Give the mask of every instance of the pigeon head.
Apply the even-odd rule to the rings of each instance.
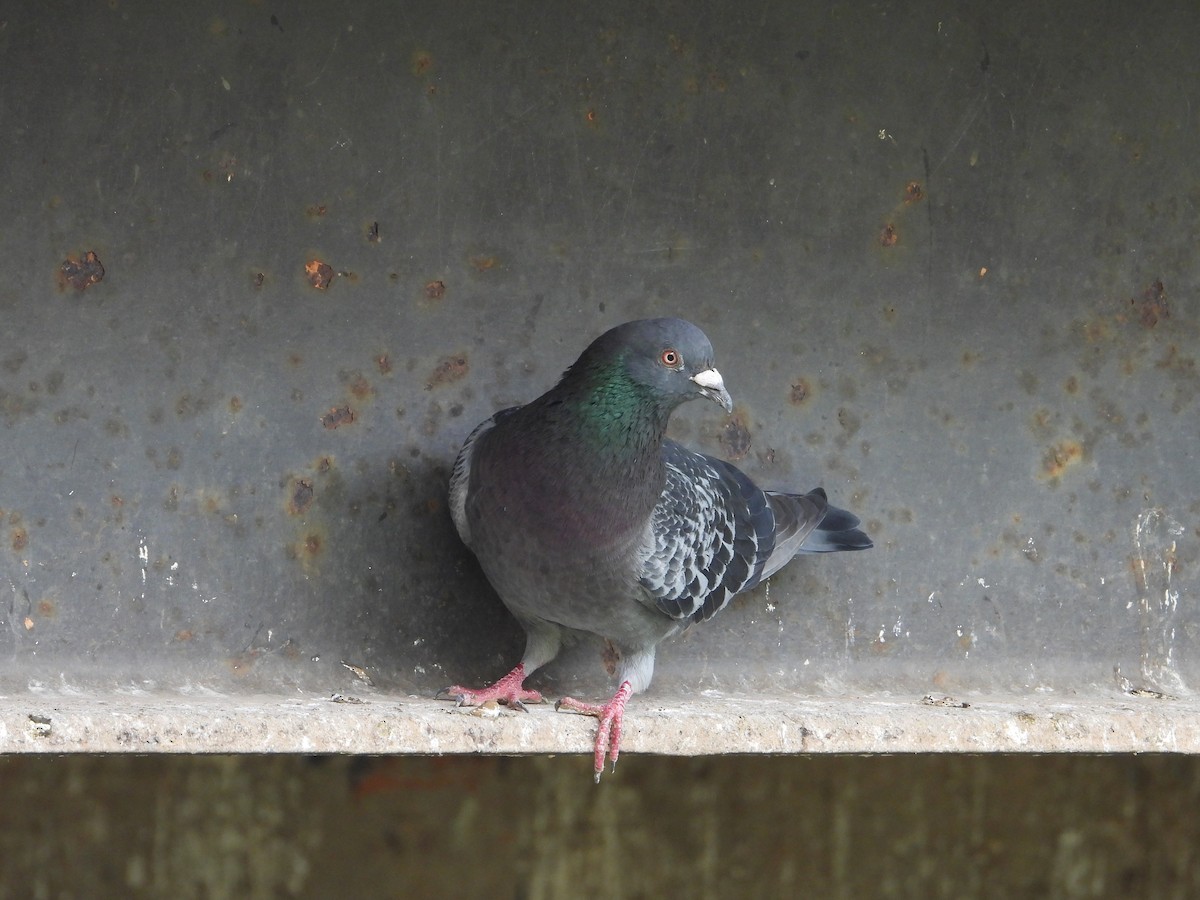
[[[732,410],[732,400],[714,363],[712,346],[705,334],[693,324],[675,317],[633,321],[620,325],[599,336],[584,352],[571,371],[607,371],[632,385],[668,413],[683,402],[699,397],[705,397],[721,405],[727,412]]]

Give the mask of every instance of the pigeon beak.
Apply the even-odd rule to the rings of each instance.
[[[711,400],[723,406],[727,413],[732,412],[733,404],[732,398],[725,388],[722,377],[716,368],[710,368],[701,371],[691,376],[691,380],[697,385],[701,394]]]

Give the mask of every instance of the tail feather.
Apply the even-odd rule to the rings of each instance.
[[[859,528],[860,522],[858,517],[846,510],[830,505],[823,488],[817,488],[804,495],[766,492],[781,527],[777,532],[781,538],[776,553],[789,559],[798,553],[817,553],[869,549],[874,545],[871,539]],[[780,568],[786,560],[782,560],[773,570]]]
[[[827,530],[823,524],[812,532],[799,549],[798,553],[815,553],[841,551],[861,550],[873,547],[873,542],[862,530],[855,528],[832,530]]]
[[[873,548],[873,542],[864,531],[859,529],[860,519],[849,511],[829,505],[824,516],[799,549],[799,553],[814,553],[859,550]],[[815,492],[819,492],[823,499],[826,493],[818,487]]]

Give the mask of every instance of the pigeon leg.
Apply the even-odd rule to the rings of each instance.
[[[455,699],[458,706],[477,706],[492,700],[503,703],[510,707],[525,710],[524,702],[541,703],[543,699],[538,691],[524,689],[523,684],[526,674],[524,663],[519,663],[512,671],[491,685],[481,689],[472,689],[456,685],[445,688],[438,692],[437,699]]]
[[[630,681],[624,681],[610,701],[603,705],[585,703],[569,697],[561,698],[556,704],[556,710],[567,710],[599,717],[599,727],[595,743],[594,758],[595,781],[599,783],[604,767],[606,756],[610,757],[614,771],[619,754],[622,722],[626,704],[633,692]]]

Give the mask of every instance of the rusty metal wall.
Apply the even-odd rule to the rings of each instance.
[[[734,457],[765,486],[826,487],[835,501],[859,511],[878,544],[872,553],[804,561],[661,653],[656,692],[846,692],[875,689],[1111,692],[1139,685],[1182,696],[1198,674],[1197,277],[1200,12],[1192,5],[1004,4],[537,6],[162,4],[122,1],[72,9],[23,4],[0,21],[0,241],[6,262],[0,284],[0,684],[6,690],[136,688],[323,693],[360,683],[351,664],[385,690],[428,694],[445,683],[498,676],[517,658],[521,638],[454,537],[445,508],[445,477],[457,445],[479,418],[545,389],[592,335],[620,320],[650,314],[683,314],[708,330],[738,407],[729,421],[704,408],[681,416],[676,433],[700,448]],[[552,692],[582,678],[605,684],[593,653],[581,651],[542,676]]]

